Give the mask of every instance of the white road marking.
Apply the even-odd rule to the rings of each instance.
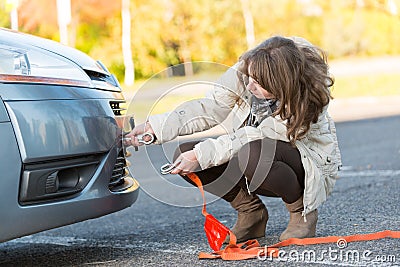
[[[87,242],[87,239],[78,238],[74,237],[61,236],[57,237],[51,236],[34,236],[30,235],[30,236],[23,237],[13,240],[12,240],[7,243],[16,244],[50,244],[64,246],[70,246],[78,243]]]
[[[366,177],[383,176],[388,177],[386,176],[392,177],[396,176],[400,176],[400,170],[360,170],[358,171],[353,169],[352,167],[347,166],[344,168],[343,166],[339,172],[339,177]]]
[[[139,241],[134,244],[126,244],[110,243],[105,241],[104,243],[96,239],[87,239],[79,238],[64,236],[55,237],[51,236],[28,236],[9,241],[6,243],[13,244],[49,244],[63,246],[67,246],[67,247],[80,244],[85,243],[84,246],[91,247],[107,247],[122,249],[148,249],[154,251],[168,253],[184,253],[191,254],[196,253],[196,249],[194,246],[190,246],[183,248],[179,246],[176,246],[176,250],[172,249],[160,249],[166,246],[166,243],[156,242],[145,242]]]

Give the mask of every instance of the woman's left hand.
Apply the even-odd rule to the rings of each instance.
[[[196,156],[194,151],[190,150],[181,154],[175,161],[174,164],[175,168],[171,171],[171,174],[175,174],[186,175],[189,173],[200,170],[199,169],[199,164]]]

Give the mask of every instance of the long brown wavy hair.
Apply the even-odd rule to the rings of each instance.
[[[240,80],[242,74],[250,76],[266,90],[275,96],[281,102],[273,116],[279,115],[283,120],[287,120],[287,137],[294,146],[296,140],[302,139],[307,133],[312,123],[316,123],[320,114],[332,97],[328,88],[334,84],[334,79],[328,75],[328,67],[326,54],[319,48],[309,45],[304,45],[296,44],[292,39],[276,36],[268,39],[253,49],[246,52],[240,58],[241,62],[238,73]]]

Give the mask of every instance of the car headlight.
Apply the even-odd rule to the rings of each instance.
[[[30,74],[30,70],[29,61],[27,58],[26,52],[24,51],[15,49],[13,50],[2,45],[0,45],[0,73],[5,74],[29,75]]]
[[[90,86],[91,84],[89,76],[79,67],[72,62],[56,54],[50,54],[35,48],[26,49],[16,48],[8,45],[0,44],[0,80],[7,82],[40,82],[56,84]]]

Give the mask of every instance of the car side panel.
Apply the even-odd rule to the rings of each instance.
[[[8,114],[1,97],[0,98],[0,123],[2,122],[6,122],[10,121],[9,116],[8,118]]]
[[[17,220],[25,221],[21,218],[14,218],[13,216],[9,216],[9,211],[14,209],[18,202],[19,188],[19,177],[15,175],[21,173],[21,161],[19,152],[12,126],[10,122],[2,122],[0,125],[0,160],[0,191],[1,195],[0,208],[0,241],[12,231],[12,230],[4,224],[8,224],[12,225]]]

